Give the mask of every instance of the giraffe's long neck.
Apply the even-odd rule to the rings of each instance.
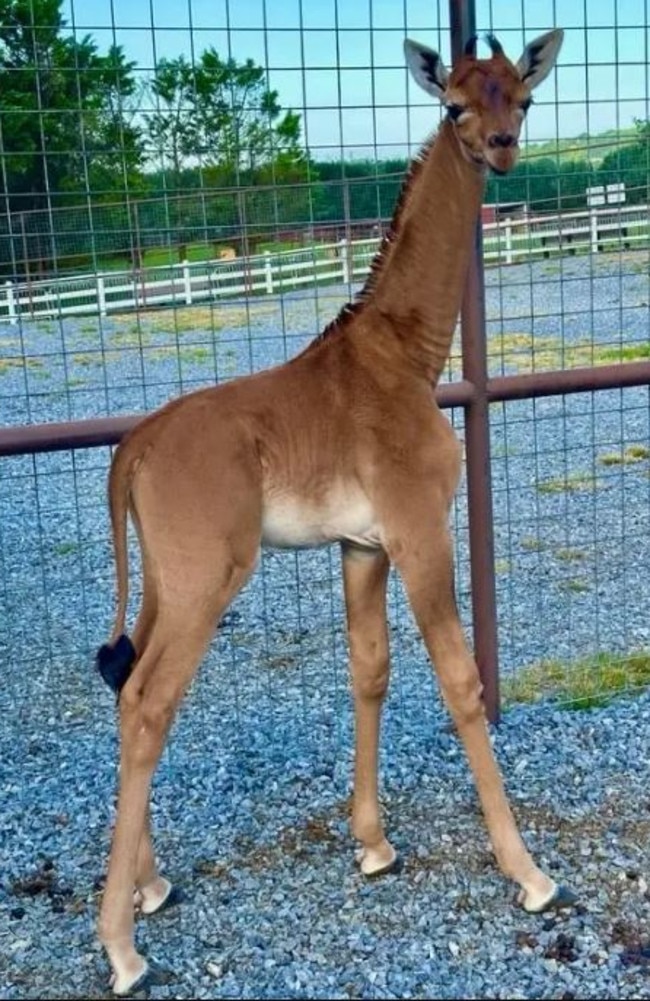
[[[416,172],[395,217],[392,244],[374,280],[371,300],[396,333],[408,355],[432,383],[436,383],[447,361],[461,304],[474,235],[484,189],[484,175],[482,169],[464,160],[450,121],[444,121],[422,164]]]

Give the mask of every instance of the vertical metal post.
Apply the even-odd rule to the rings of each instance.
[[[484,700],[488,718],[495,723],[499,716],[498,650],[490,447],[489,408],[487,393],[487,363],[484,285],[481,224],[478,220],[475,240],[461,312],[463,377],[472,382],[476,390],[474,398],[465,409],[465,431],[474,652],[484,689]],[[475,0],[450,0],[450,17],[452,58],[454,63],[462,54],[466,41],[476,33]]]

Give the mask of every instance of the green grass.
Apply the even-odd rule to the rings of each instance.
[[[55,555],[60,556],[64,556],[69,555],[78,551],[80,545],[76,542],[70,541],[68,542],[64,542],[57,544],[54,548]]]
[[[624,465],[639,463],[644,461],[650,458],[650,448],[644,445],[638,444],[629,446],[620,452],[604,453],[598,457],[598,461],[605,466]]]
[[[96,352],[80,352],[72,354],[71,358],[74,363],[83,367],[89,367],[93,365],[101,365],[103,361],[101,353],[98,351]]]
[[[178,246],[160,246],[146,249],[143,255],[143,267],[167,267],[181,264]],[[218,260],[220,251],[232,248],[232,244],[227,242],[222,244],[202,243],[191,243],[186,245],[185,259],[191,263]],[[270,241],[258,244],[251,248],[251,253],[260,254],[267,250],[273,253],[281,253],[286,251],[308,249],[303,244],[291,241],[287,242]],[[133,266],[131,259],[127,256],[101,259],[96,262],[96,267],[99,272],[124,271],[131,271]],[[89,265],[80,265],[79,270],[84,273],[89,270]]]
[[[606,346],[594,344],[589,337],[567,343],[563,338],[555,336],[536,336],[527,332],[496,332],[489,336],[487,342],[488,363],[491,372],[510,371],[526,374],[536,371],[562,370],[650,359],[650,342],[641,342],[624,345]],[[459,341],[454,341],[450,355],[451,372],[461,371],[461,350]],[[488,320],[498,320],[499,316],[493,315]]]
[[[522,549],[528,552],[541,552],[546,548],[544,543],[536,537],[532,536],[525,536],[521,538],[520,543],[519,543]]]
[[[173,345],[151,348],[148,353],[149,358],[160,360],[169,357],[176,357],[185,362],[204,362],[213,358],[213,350],[209,347],[198,345],[185,345],[183,346]]]
[[[181,263],[177,246],[161,246],[146,249],[143,256],[143,267],[149,267],[177,265]],[[186,259],[190,262],[198,262],[215,259],[218,255],[222,246],[202,243],[194,243],[186,245]],[[128,256],[122,257],[102,258],[97,260],[96,267],[99,272],[124,271],[131,271],[134,265]],[[78,270],[85,273],[89,270],[89,265],[85,263],[80,265]]]
[[[0,375],[8,374],[11,370],[26,368],[36,370],[43,368],[43,363],[40,359],[28,357],[10,357],[8,358],[0,358]]]
[[[643,360],[650,358],[650,343],[646,342],[639,342],[628,345],[622,345],[611,348],[601,348],[598,352],[599,357],[603,363]]]
[[[561,591],[569,592],[579,594],[588,592],[590,589],[589,581],[583,578],[574,578],[560,581],[557,585]]]
[[[594,490],[601,485],[597,478],[592,475],[584,474],[570,474],[565,477],[543,481],[537,485],[538,492],[550,494],[553,493],[576,492]]]
[[[583,560],[587,557],[587,553],[584,551],[579,549],[567,547],[556,550],[554,554],[557,559],[567,562],[574,562]]]
[[[640,651],[620,657],[605,653],[573,662],[545,661],[522,668],[515,674],[503,678],[501,688],[504,707],[519,703],[533,703],[550,698],[565,709],[586,709],[606,705],[617,697],[650,687],[650,653]]]
[[[247,328],[252,319],[276,314],[277,310],[272,304],[256,303],[245,307],[218,304],[213,306],[192,306],[175,309],[158,309],[142,313],[135,324],[133,313],[119,313],[111,316],[111,320],[122,327],[122,330],[110,336],[114,344],[121,337],[123,346],[135,346],[152,333],[175,335],[198,330],[211,333],[227,328]]]
[[[521,160],[534,159],[542,157],[548,157],[559,161],[588,159],[595,166],[599,165],[603,158],[614,146],[622,147],[639,141],[639,133],[633,125],[622,129],[610,129],[592,136],[584,136],[562,139],[556,139],[543,143],[528,144],[521,150]]]

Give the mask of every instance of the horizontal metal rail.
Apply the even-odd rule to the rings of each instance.
[[[534,372],[522,375],[495,376],[487,380],[486,395],[489,403],[637,386],[650,385],[650,360],[592,367]],[[0,427],[0,457],[31,454],[61,450],[114,445],[146,415],[140,414],[75,421],[4,427]],[[438,386],[435,399],[442,408],[465,407],[476,400],[477,392],[471,381],[465,379]]]

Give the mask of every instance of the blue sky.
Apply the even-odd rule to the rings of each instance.
[[[102,52],[115,40],[148,76],[157,59],[184,54],[190,59],[209,46],[240,61],[249,57],[267,69],[270,87],[278,90],[282,105],[301,112],[306,140],[315,157],[338,155],[384,157],[415,149],[439,120],[439,112],[416,86],[408,82],[402,55],[402,39],[408,34],[438,49],[448,62],[448,0],[64,0],[63,9],[69,27],[81,35],[92,33]],[[519,56],[525,42],[556,25],[565,28],[566,35],[557,70],[540,88],[529,119],[528,138],[532,141],[597,133],[608,128],[632,125],[634,117],[649,118],[648,50],[650,30],[646,22],[645,0],[477,0],[477,24],[479,31],[494,30],[513,60]]]

